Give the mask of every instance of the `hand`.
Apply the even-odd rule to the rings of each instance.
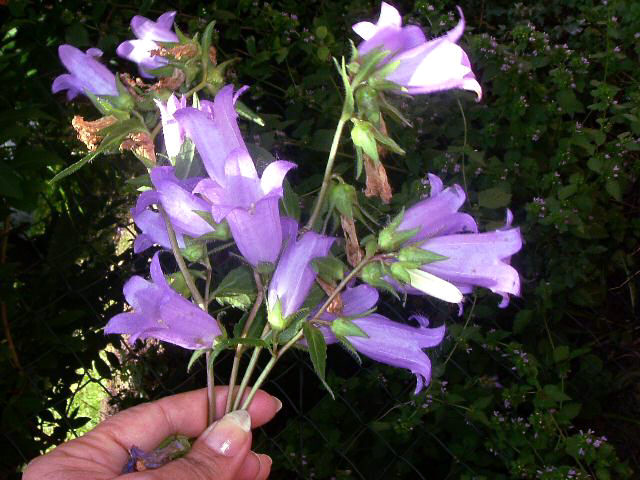
[[[164,398],[157,401],[139,405],[121,412],[106,420],[85,435],[59,446],[49,453],[30,462],[23,474],[23,480],[183,480],[262,480],[268,477],[272,460],[267,456],[251,452],[251,427],[260,426],[272,419],[281,407],[281,401],[260,390],[252,401],[248,413],[241,411],[229,414],[206,429],[207,394],[206,388]],[[122,469],[128,460],[130,447],[135,446],[147,452],[152,451],[167,437],[177,434],[197,438],[188,454],[157,469],[122,475]],[[219,419],[226,403],[227,386],[215,388],[216,409]]]

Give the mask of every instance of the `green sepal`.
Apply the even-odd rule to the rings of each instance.
[[[357,74],[354,78],[352,84],[356,88],[363,82],[367,81],[372,72],[378,68],[380,62],[391,53],[390,51],[377,49],[359,58],[360,67]]]
[[[330,255],[325,257],[317,257],[312,260],[311,265],[314,271],[324,280],[328,282],[337,281],[341,281],[344,277],[346,267],[342,261]]]
[[[362,239],[361,243],[364,247],[365,251],[365,255],[368,257],[372,257],[377,252],[378,246],[377,238],[373,235],[369,235]]]
[[[284,330],[287,326],[287,319],[283,316],[282,303],[278,297],[274,305],[269,305],[267,319],[273,330],[278,331]]]
[[[128,91],[121,82],[119,74],[115,76],[116,85],[119,95],[116,97],[110,97],[113,99],[111,101],[115,108],[124,111],[132,111],[135,106],[135,102],[133,98]]]
[[[378,246],[384,251],[393,251],[395,250],[404,243],[411,239],[420,231],[419,227],[413,229],[397,232],[398,231],[391,232],[383,229],[378,238]]]
[[[268,276],[272,275],[275,269],[275,265],[271,262],[259,262],[257,266],[256,265],[256,270],[262,275]]]
[[[377,100],[378,94],[371,86],[362,86],[356,90],[356,100],[360,114],[363,114],[367,120],[375,125],[380,125],[380,108]]]
[[[356,146],[355,150],[356,152],[356,174],[354,178],[359,179],[362,174],[364,163],[363,152],[361,148]]]
[[[382,93],[379,97],[380,105],[384,111],[390,114],[392,118],[394,118],[399,122],[410,128],[414,128],[413,127],[412,123],[404,117],[400,111],[387,100]]]
[[[192,43],[193,41],[192,39],[187,36],[178,28],[177,24],[174,24],[174,30],[179,40],[179,43],[182,44]]]
[[[366,155],[372,159],[377,164],[379,161],[376,139],[373,131],[373,127],[370,123],[353,118],[352,119],[354,126],[351,131],[351,137],[354,144],[362,149]]]
[[[372,132],[376,140],[387,147],[393,152],[400,155],[405,155],[406,153],[395,141],[388,136],[379,131],[379,130],[372,125]]]
[[[308,318],[310,309],[304,308],[289,316],[288,322],[288,326],[278,334],[278,342],[282,344],[286,343],[294,337],[301,329],[304,323]]]
[[[335,396],[325,379],[326,363],[326,343],[323,334],[318,328],[313,326],[310,322],[305,322],[303,326],[304,336],[306,340],[312,364],[316,373],[324,386],[333,398],[335,400]]]
[[[370,78],[369,83],[372,87],[378,90],[381,90],[380,86],[384,87],[381,89],[386,89],[388,83],[393,83],[386,80],[387,77],[397,69],[401,62],[399,60],[395,60],[387,63],[376,71],[374,75]],[[392,90],[396,90],[393,87]]]
[[[382,278],[388,273],[381,262],[374,262],[366,265],[361,271],[359,276],[365,283],[388,292],[398,299],[399,297],[393,286]]]
[[[187,299],[191,297],[191,293],[182,273],[179,271],[172,274],[168,275],[169,281],[170,286],[177,292]]]
[[[209,50],[211,46],[212,42],[212,38],[216,21],[212,20],[206,27],[203,33],[201,41],[201,55],[202,66],[207,65],[211,63],[209,57]]]
[[[345,337],[337,336],[339,343],[354,359],[361,367],[362,361],[358,353],[352,343]]]
[[[419,265],[423,265],[439,261],[446,260],[448,257],[440,255],[434,252],[428,251],[418,247],[412,246],[405,247],[400,250],[397,257],[401,262],[411,262]]]
[[[291,186],[289,181],[285,179],[283,182],[283,196],[279,204],[282,216],[290,217],[299,222],[301,213],[300,202],[300,198]]]
[[[195,155],[195,145],[189,138],[185,138],[177,155],[170,158],[170,162],[175,168],[175,173],[177,178],[182,179],[193,177],[205,176],[206,172],[204,165],[200,157]]]
[[[343,317],[337,317],[331,324],[331,329],[333,333],[337,336],[347,337],[350,336],[356,336],[360,337],[369,338],[369,335],[365,332],[351,320]]]
[[[196,243],[192,243],[179,250],[182,256],[190,262],[198,262],[206,256],[206,247],[202,243],[198,242]]]
[[[345,90],[345,97],[341,117],[341,121],[346,122],[352,117],[354,110],[355,100],[354,102],[353,90],[346,69],[345,60],[343,56],[340,65],[334,57],[333,60],[340,75],[343,81],[343,85]]]
[[[170,77],[174,72],[175,67],[172,65],[167,65],[165,66],[153,69],[145,69],[146,72],[157,77]]]
[[[390,265],[390,270],[393,277],[398,280],[406,284],[410,284],[411,281],[409,273],[407,271],[407,266],[399,262],[395,262]]]
[[[132,186],[137,189],[141,187],[148,187],[152,189],[153,185],[151,181],[150,176],[147,172],[147,174],[140,175],[130,179],[125,180],[125,183]]]
[[[357,204],[357,193],[355,188],[351,185],[344,183],[338,183],[331,186],[329,193],[329,201],[340,213],[342,215],[350,219],[353,219],[354,211],[353,206]]]
[[[358,58],[359,60],[359,52],[357,47],[354,42],[350,39],[349,38],[349,42],[351,51],[350,63],[356,63],[358,66],[358,70],[359,68],[359,64],[357,64]],[[358,72],[354,72],[352,73],[356,73]]]
[[[115,117],[119,120],[125,120],[130,118],[130,115],[128,111],[122,110],[114,106],[111,99],[116,98],[111,96],[98,96],[90,92],[85,91],[85,93],[92,103],[96,108],[102,115],[107,116],[111,115]]]
[[[240,100],[237,100],[235,104],[235,109],[239,116],[245,119],[253,122],[260,126],[264,127],[265,123],[263,119],[256,113]]]
[[[194,363],[204,354],[208,351],[212,350],[210,349],[207,348],[203,349],[195,350],[191,356],[188,363],[187,368],[187,373],[189,373]]]

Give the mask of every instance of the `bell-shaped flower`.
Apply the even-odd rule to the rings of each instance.
[[[160,265],[158,251],[151,261],[151,282],[139,276],[132,277],[124,286],[124,294],[127,301],[134,311],[119,314],[110,319],[104,330],[106,334],[130,334],[129,343],[134,344],[137,339],[145,339],[151,337],[189,349],[210,348],[221,331],[215,319],[173,290],[166,281]]]
[[[173,114],[195,144],[210,177],[201,181],[192,192],[202,195],[210,204],[210,210],[214,220],[219,222],[226,218],[235,242],[245,259],[254,267],[263,262],[275,263],[282,246],[282,232],[278,203],[283,194],[282,183],[286,174],[295,164],[284,161],[275,161],[268,165],[260,178],[239,131],[234,104],[240,92],[233,94],[233,86],[229,85],[222,88],[215,98],[213,106],[213,120],[207,112],[189,108],[182,109]]]
[[[347,339],[357,351],[378,362],[397,367],[409,369],[417,377],[416,394],[429,384],[431,376],[431,363],[429,358],[422,349],[439,345],[444,337],[445,329],[444,325],[436,328],[428,328],[429,321],[424,317],[416,315],[410,318],[417,321],[418,326],[413,326],[396,322],[378,314],[368,314],[352,319],[353,323],[363,331],[368,336],[346,336]],[[376,289],[367,285],[361,285],[346,289],[342,294],[343,307],[340,317],[352,317],[366,312],[375,306],[378,300],[378,293]],[[321,327],[322,332],[328,344],[338,342],[337,338],[329,328]],[[338,317],[334,314],[324,313],[320,319],[332,321]]]
[[[407,210],[398,228],[399,231],[419,228],[418,232],[408,243],[414,243],[424,250],[435,253],[447,258],[422,265],[421,270],[441,281],[450,282],[463,293],[469,293],[474,285],[487,288],[503,297],[500,307],[508,306],[509,294],[520,295],[520,282],[518,272],[509,264],[511,256],[519,251],[523,245],[519,228],[510,228],[512,217],[511,212],[507,212],[507,225],[502,229],[491,232],[477,233],[477,227],[474,220],[468,215],[457,212],[465,200],[465,193],[458,184],[442,190],[442,181],[434,175],[429,175],[432,190],[430,197],[419,202]],[[441,285],[418,273],[416,285],[412,280],[412,286],[420,289],[425,293],[450,301],[438,294]],[[407,293],[416,293],[409,289]]]
[[[194,238],[213,232],[214,228],[195,211],[208,212],[210,207],[208,203],[190,192],[201,179],[196,177],[184,180],[180,180],[175,176],[173,167],[156,167],[151,172],[150,176],[155,189],[143,192],[139,197],[135,207],[131,211],[135,223],[141,229],[142,233],[138,235],[134,243],[134,252],[139,253],[154,244],[158,244],[166,248],[171,248],[167,229],[163,218],[159,213],[149,209],[150,204],[162,205],[170,219],[180,247],[185,247],[184,235]]]
[[[309,293],[317,274],[310,263],[314,258],[327,256],[335,239],[310,231],[305,233],[297,240],[298,223],[288,217],[282,220],[285,246],[269,285],[267,298],[269,311],[278,308],[282,318],[285,318],[299,310]]]
[[[474,91],[480,100],[482,91],[471,68],[467,54],[457,44],[464,30],[464,18],[459,8],[461,18],[457,26],[441,37],[428,41],[419,27],[415,26],[402,27],[402,19],[397,10],[383,1],[379,21],[375,24],[368,22],[359,22],[353,26],[354,31],[364,40],[358,47],[359,54],[365,55],[375,50],[389,51],[389,55],[384,59],[383,63],[394,62],[397,66],[386,75],[386,79],[405,88],[408,94],[422,94],[457,88]]]
[[[57,49],[60,59],[69,72],[56,77],[52,85],[52,92],[56,93],[65,90],[67,91],[67,99],[71,100],[79,94],[91,93],[97,95],[118,96],[115,76],[110,70],[96,59],[102,56],[102,51],[96,48],[91,48],[84,52],[70,45],[62,45]]]
[[[162,130],[167,154],[170,158],[178,155],[185,137],[185,133],[173,115],[178,110],[186,107],[186,96],[181,96],[180,100],[173,94],[171,94],[166,103],[156,100],[155,101],[161,115]]]
[[[161,47],[155,42],[166,42],[177,43],[179,40],[176,34],[172,31],[176,11],[170,11],[161,15],[155,22],[143,16],[134,16],[131,22],[131,28],[137,39],[125,41],[118,46],[116,52],[119,56],[134,62],[138,65],[140,75],[146,78],[153,78],[153,74],[149,73],[149,70],[160,68],[167,64],[167,60],[159,56],[152,56],[151,52]]]
[[[219,185],[225,185],[227,175],[225,165],[232,152],[237,151],[248,152],[237,123],[237,114],[234,106],[237,99],[248,87],[243,87],[234,94],[232,85],[226,85],[217,93],[213,103],[202,101],[199,110],[194,108],[185,108],[177,111],[174,115],[180,126],[194,143],[201,157],[209,177]]]

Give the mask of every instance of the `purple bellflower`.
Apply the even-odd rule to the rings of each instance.
[[[131,211],[135,223],[141,229],[142,233],[138,235],[134,243],[134,252],[139,253],[154,244],[158,244],[165,248],[171,248],[168,233],[164,220],[160,214],[147,208],[153,204],[162,204],[170,219],[180,247],[184,248],[184,235],[194,238],[213,232],[214,228],[194,211],[208,212],[210,207],[207,202],[191,193],[193,186],[202,179],[195,177],[184,180],[180,180],[175,176],[173,167],[155,167],[151,172],[150,176],[155,189],[143,192],[139,197],[135,206]]]
[[[254,267],[263,262],[275,263],[282,246],[282,232],[278,203],[283,194],[282,183],[286,174],[295,164],[284,161],[274,161],[266,167],[260,178],[240,133],[234,104],[240,91],[234,95],[233,86],[229,85],[222,88],[215,98],[213,106],[213,120],[206,111],[187,108],[177,111],[174,115],[194,142],[210,177],[201,181],[194,190],[210,202],[210,210],[214,220],[220,222],[226,218],[235,242],[245,259]]]
[[[335,239],[310,231],[305,233],[297,240],[298,225],[295,220],[283,217],[282,221],[285,246],[269,285],[267,298],[269,311],[279,308],[279,313],[283,319],[296,312],[303,305],[317,275],[310,264],[314,258],[327,256]]]
[[[177,43],[179,40],[176,34],[172,31],[176,11],[170,11],[161,15],[155,22],[143,16],[134,16],[131,22],[131,27],[137,39],[125,41],[118,46],[116,52],[120,57],[125,58],[138,64],[140,76],[147,78],[151,78],[155,77],[147,71],[160,68],[167,64],[167,60],[158,56],[151,56],[151,51],[160,48],[156,42],[168,42]]]
[[[442,182],[437,176],[429,174],[431,192],[430,197],[419,202],[407,210],[397,231],[421,228],[416,235],[408,243],[416,243],[423,249],[448,258],[424,265],[419,270],[429,275],[452,284],[463,293],[469,293],[473,286],[485,287],[502,296],[500,307],[507,307],[510,295],[520,295],[520,282],[518,272],[509,264],[511,256],[519,251],[523,245],[519,228],[510,228],[512,217],[511,212],[507,211],[507,223],[505,228],[491,232],[479,233],[475,222],[469,215],[457,212],[466,199],[463,189],[457,184],[443,190]],[[412,277],[412,285],[425,293],[441,298],[437,286],[431,291],[427,282],[421,285],[419,277],[414,284]],[[415,272],[419,276],[423,274]]]
[[[133,345],[137,339],[156,338],[189,349],[210,348],[221,331],[215,319],[173,290],[166,281],[160,265],[158,251],[151,261],[151,283],[139,276],[132,277],[124,286],[124,294],[127,301],[133,308],[132,312],[121,313],[111,318],[105,328],[105,334],[130,334],[129,343]]]
[[[482,90],[474,75],[467,55],[456,43],[463,33],[465,24],[461,9],[459,10],[461,18],[457,26],[442,37],[427,41],[421,29],[416,26],[402,27],[402,20],[398,10],[383,1],[378,23],[362,22],[353,25],[353,30],[364,40],[358,47],[359,54],[364,55],[378,49],[390,51],[384,62],[397,62],[397,67],[386,76],[386,80],[393,82],[405,88],[408,94],[422,94],[457,88],[474,91],[480,100],[482,94]]]
[[[397,367],[409,369],[417,377],[416,394],[429,384],[431,376],[431,363],[429,357],[423,352],[424,348],[434,347],[440,344],[444,336],[446,327],[428,328],[429,321],[424,317],[416,315],[410,317],[419,323],[417,327],[396,322],[376,313],[353,319],[353,323],[366,333],[369,337],[355,336],[347,336],[349,341],[357,351],[378,362]],[[340,316],[350,317],[359,315],[373,308],[378,300],[378,293],[376,289],[368,285],[361,285],[346,289],[342,294],[343,308]],[[328,327],[321,327],[322,331],[328,344],[338,342],[337,338]],[[320,318],[324,320],[332,321],[336,319],[336,315],[325,312]]]
[[[102,51],[96,48],[91,48],[84,52],[70,45],[61,45],[58,49],[59,57],[69,73],[57,76],[52,85],[52,92],[56,93],[67,90],[67,99],[71,100],[79,94],[87,92],[97,95],[115,96],[119,95],[114,74],[105,66],[96,59],[102,56]]]

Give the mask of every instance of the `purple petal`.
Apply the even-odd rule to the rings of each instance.
[[[285,161],[274,161],[267,166],[263,172],[260,183],[263,194],[267,194],[273,191],[279,192],[280,197],[282,194],[282,184],[285,176],[291,169],[296,168],[296,164]]]
[[[257,202],[254,208],[249,210],[240,208],[233,209],[226,217],[228,223],[235,242],[243,256],[251,265],[256,266],[262,262],[275,262],[280,252],[282,241],[282,228],[280,222],[278,198],[266,198]]]
[[[70,45],[61,45],[58,49],[59,56],[62,62],[74,79],[72,82],[69,78],[61,80],[55,86],[59,91],[62,84],[66,83],[83,92],[86,90],[97,95],[103,95],[118,96],[114,74],[106,67],[89,55]]]
[[[357,49],[361,55],[365,55],[376,49],[387,50],[392,53],[390,59],[393,59],[393,55],[399,52],[403,52],[423,44],[426,40],[422,31],[418,26],[409,26],[401,29],[393,28],[385,28],[378,30],[374,36],[360,45]]]
[[[422,269],[455,284],[482,286],[491,289],[494,293],[520,295],[520,281],[517,271],[508,264],[510,257],[521,249],[522,241],[519,228],[513,229],[477,234],[450,235],[429,239],[423,244],[422,248],[444,255],[448,259],[423,266]]]
[[[341,315],[346,316],[353,316],[371,309],[377,304],[379,297],[378,291],[373,287],[363,284],[362,284],[355,287],[346,289],[341,295],[343,303],[343,307]]]
[[[307,231],[298,241],[288,244],[279,261],[269,286],[268,300],[270,306],[275,305],[277,300],[281,301],[284,317],[290,315],[299,309],[308,294],[316,275],[310,264],[311,260],[317,257],[322,257],[327,255],[331,246],[335,239]]]
[[[237,122],[237,115],[234,104],[233,85],[226,85],[216,95],[214,101],[214,122],[220,133],[225,140],[225,149],[229,149],[224,156],[226,158],[229,152],[239,148],[246,150],[246,147],[241,135]]]
[[[159,17],[158,22],[155,22],[143,16],[134,16],[131,22],[131,28],[138,39],[165,42],[178,42],[179,40],[176,34],[171,30],[176,12],[168,12]]]
[[[68,74],[62,74],[54,79],[52,86],[52,93],[57,93],[64,90],[67,90],[67,99],[71,100],[77,96],[78,94],[83,93],[83,87],[82,83],[77,78],[72,75]]]
[[[228,142],[221,134],[213,120],[209,119],[207,114],[196,109],[188,107],[177,111],[174,116],[178,121],[181,126],[194,143],[201,157],[208,175],[216,182],[220,185],[224,185],[226,178],[224,171],[225,165],[225,161],[232,149],[229,147]]]

